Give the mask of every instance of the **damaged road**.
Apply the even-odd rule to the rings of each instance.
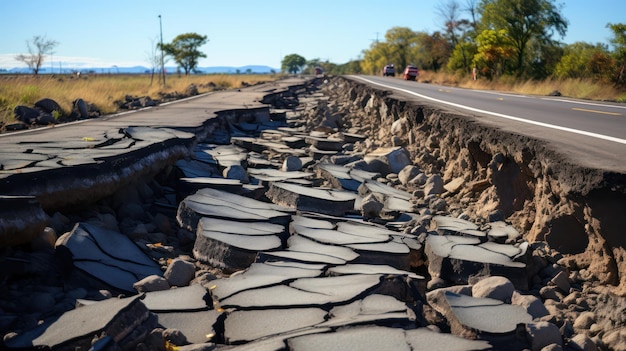
[[[35,166],[41,159],[14,165],[5,175],[4,224],[13,231],[3,231],[3,283],[0,293],[0,324],[6,348],[48,347],[54,349],[182,349],[283,350],[336,349],[429,350],[444,345],[447,350],[509,349],[515,350],[552,348],[626,350],[623,245],[618,232],[624,202],[622,175],[577,166],[547,147],[542,142],[485,126],[468,117],[413,102],[339,76],[325,82],[316,80],[292,82],[279,87],[265,86],[237,98],[216,96],[217,106],[180,105],[180,110],[200,107],[196,122],[170,119],[156,127],[143,115],[132,115],[112,146],[153,145],[163,152],[173,143],[182,145],[165,157],[149,159],[153,152],[128,153],[121,163],[95,157],[102,145],[80,149],[86,164],[98,164],[108,182],[90,198],[89,189],[63,177],[37,178],[56,193],[20,193],[7,182],[19,178],[20,167]],[[67,177],[73,174],[63,147],[50,153]],[[30,144],[16,154],[45,154]],[[20,223],[9,223],[7,213],[22,214]],[[84,184],[97,175],[79,172]],[[29,235],[20,235],[20,225],[29,229]],[[86,323],[99,314],[99,323]],[[33,172],[48,170],[37,165]],[[70,325],[73,331],[61,338]]]

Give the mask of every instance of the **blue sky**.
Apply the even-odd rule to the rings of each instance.
[[[127,67],[137,65],[149,66],[148,59],[152,43],[159,38],[159,14],[162,15],[163,36],[164,42],[169,42],[178,34],[193,32],[208,36],[209,42],[200,49],[208,56],[201,60],[199,66],[225,66],[266,65],[279,69],[282,56],[296,52],[307,59],[318,58],[336,63],[343,63],[356,58],[377,39],[383,40],[385,32],[395,26],[409,27],[414,30],[431,32],[441,29],[441,21],[436,14],[436,6],[446,0],[362,0],[358,1],[338,0],[299,1],[271,0],[178,0],[174,1],[154,0],[110,0],[104,1],[86,0],[0,0],[0,69],[24,66],[12,59],[17,54],[27,52],[25,42],[38,34],[59,42],[51,59],[55,68],[60,64],[65,68],[81,65],[104,67]],[[556,0],[565,4],[562,13],[569,22],[568,32],[563,41],[567,43],[578,41],[607,43],[611,35],[605,23],[626,22],[626,0]],[[44,67],[50,67],[51,58],[47,58]]]

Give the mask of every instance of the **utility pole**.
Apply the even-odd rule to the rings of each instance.
[[[166,75],[164,65],[164,58],[163,47],[163,43],[162,26],[161,15],[158,15],[160,26],[160,39],[161,59],[161,69],[163,80],[163,84],[165,88],[166,85]]]

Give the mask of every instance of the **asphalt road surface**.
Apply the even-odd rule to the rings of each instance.
[[[544,140],[556,147],[558,151],[581,165],[622,173],[626,173],[626,105],[622,104],[588,101],[557,97],[519,95],[507,93],[456,88],[383,77],[358,75],[347,77],[380,88],[392,91],[409,99],[474,116],[480,121],[514,133],[525,135]]]

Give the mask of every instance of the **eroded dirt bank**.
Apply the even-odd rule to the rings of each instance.
[[[321,103],[314,114],[330,123],[341,123],[345,127],[360,125],[373,142],[365,146],[364,153],[383,145],[404,145],[410,153],[415,163],[427,171],[440,173],[453,190],[445,194],[452,213],[467,215],[478,221],[499,218],[505,219],[521,230],[529,241],[544,241],[563,254],[560,264],[579,272],[585,280],[611,286],[614,292],[622,296],[626,295],[626,252],[625,248],[626,188],[626,175],[581,167],[541,142],[525,136],[516,135],[486,126],[471,117],[456,115],[436,107],[406,101],[390,92],[374,88],[342,77],[334,78],[322,89],[330,100]]]

